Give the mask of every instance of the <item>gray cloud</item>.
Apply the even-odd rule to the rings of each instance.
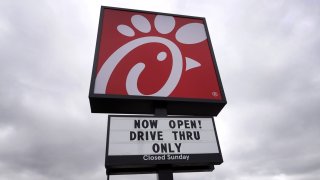
[[[2,134],[2,138],[0,142],[0,179],[76,179],[88,176],[93,177],[98,169],[100,170],[98,178],[104,177],[104,157],[106,126],[106,117],[91,116],[87,97],[95,42],[96,31],[98,19],[91,23],[89,18],[80,13],[85,9],[77,6],[75,2],[70,4],[62,3],[53,4],[49,1],[29,1],[27,5],[16,2],[2,2],[1,9],[3,22],[1,32],[1,83],[0,96],[2,101],[0,106],[1,116],[0,127]],[[85,26],[91,24],[94,28]],[[102,156],[94,156],[98,153]],[[93,128],[95,133],[91,133]]]
[[[200,16],[206,16],[214,48],[228,100],[228,104],[217,118],[218,131],[225,161],[212,175],[212,179],[318,179],[319,175],[320,145],[317,140],[320,131],[318,119],[319,115],[318,110],[320,94],[318,50],[319,42],[319,36],[317,32],[319,25],[319,9],[316,1],[309,1],[305,3],[294,1],[270,1],[260,2],[246,1],[246,3],[234,1],[212,3],[208,5],[209,1],[203,1],[202,5],[192,1],[185,1],[184,7],[189,8],[186,12],[192,12],[193,8],[200,9],[210,9],[211,15],[206,11],[199,12]]]

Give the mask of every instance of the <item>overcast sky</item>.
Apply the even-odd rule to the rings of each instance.
[[[228,103],[216,119],[217,130],[224,159],[224,163],[219,166],[212,172],[200,173],[174,174],[174,179],[237,180],[320,180],[320,32],[320,0],[223,0],[219,1],[207,0],[164,0],[158,1],[136,0],[110,0],[106,1],[80,0],[30,0],[26,1],[8,0],[0,0],[0,180],[105,180],[104,158],[107,121],[107,115],[90,113],[88,94],[98,25],[100,6],[103,5],[205,17],[207,22]],[[128,176],[114,176],[110,179],[125,180]],[[141,179],[142,175],[130,176],[130,179]],[[156,179],[156,175],[148,175],[144,178]]]

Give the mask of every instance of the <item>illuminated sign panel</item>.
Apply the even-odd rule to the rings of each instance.
[[[127,172],[142,166],[145,168],[154,168],[158,165],[165,164],[169,164],[181,170],[187,170],[191,168],[202,168],[202,170],[212,170],[213,165],[219,164],[223,161],[214,124],[213,117],[168,117],[134,116],[109,116],[109,124],[106,157],[106,169],[110,171],[122,171],[125,166]]]
[[[160,104],[165,106],[168,110],[168,114],[190,114],[217,115],[226,103],[225,98],[209,36],[204,18],[131,10],[115,8],[102,7],[101,12],[99,30],[94,64],[90,90],[90,100],[92,112],[135,113],[152,113],[153,109]]]

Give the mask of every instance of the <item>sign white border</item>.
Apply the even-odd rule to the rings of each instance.
[[[108,156],[123,155],[148,155],[171,154],[201,154],[220,153],[216,139],[215,131],[212,118],[184,117],[112,117],[110,120],[109,143]]]

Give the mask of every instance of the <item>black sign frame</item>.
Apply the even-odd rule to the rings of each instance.
[[[163,167],[170,168],[174,172],[189,172],[210,171],[214,171],[214,165],[219,165],[223,163],[223,159],[216,129],[216,126],[213,117],[203,116],[144,116],[146,115],[140,116],[116,115],[108,115],[108,126],[107,133],[106,150],[105,163],[106,173],[110,175],[121,174],[133,174],[150,173],[154,173]],[[155,161],[150,160],[146,161],[142,159],[144,155],[125,155],[109,156],[108,153],[109,147],[110,123],[112,117],[128,117],[151,118],[157,118],[161,121],[161,118],[197,118],[195,119],[204,118],[212,118],[213,127],[215,134],[219,153],[197,154],[188,154],[190,159],[186,162],[185,160],[153,160]],[[164,154],[159,154],[159,156]]]
[[[101,6],[99,25],[96,44],[95,54],[92,72],[89,94],[89,98],[91,110],[92,113],[113,113],[136,114],[154,114],[155,107],[166,107],[168,115],[194,115],[217,116],[226,104],[227,103],[219,72],[211,41],[208,30],[206,21],[204,17],[189,16],[183,15],[165,13],[157,12],[145,11],[129,9],[112,7],[105,6]],[[180,17],[189,18],[201,19],[204,23],[209,47],[213,61],[213,65],[215,69],[217,79],[221,95],[221,100],[200,99],[184,98],[159,97],[151,96],[116,95],[104,94],[94,94],[94,86],[97,73],[96,69],[98,60],[98,56],[100,47],[101,34],[102,29],[103,13],[105,9],[112,9],[126,11],[131,11],[144,13],[148,13]]]

